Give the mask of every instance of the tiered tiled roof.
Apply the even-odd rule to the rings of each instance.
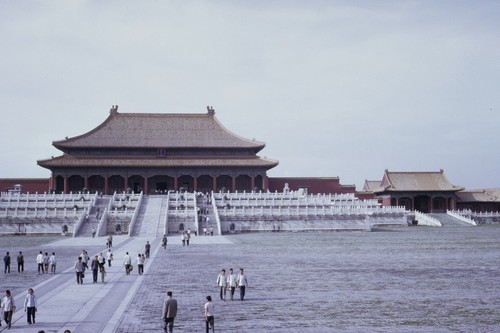
[[[62,156],[38,161],[39,165],[48,169],[66,167],[74,168],[103,167],[141,167],[164,168],[189,167],[255,167],[269,169],[278,165],[278,161],[259,157],[255,154],[265,147],[265,143],[243,138],[229,131],[216,119],[214,109],[208,108],[207,114],[166,114],[144,113],[118,113],[117,107],[113,107],[108,118],[96,128],[82,135],[59,141],[54,141],[53,145],[64,152]],[[160,156],[145,154],[136,155],[127,153],[127,149],[146,150],[157,149],[166,151]],[[171,154],[170,149],[188,152],[196,150],[205,152],[201,154]],[[100,153],[87,155],[73,152],[77,150],[86,150],[101,151]],[[228,154],[212,154],[212,150],[223,151]],[[240,154],[231,154],[233,150],[244,151]],[[115,150],[120,152],[114,155],[107,152]]]
[[[52,142],[55,147],[62,150],[78,147],[137,148],[248,148],[260,149],[264,148],[265,143],[243,138],[227,130],[216,118],[212,108],[205,114],[167,114],[145,113],[119,113],[116,109],[112,109],[108,118],[101,125],[83,135]]]
[[[382,192],[386,191],[395,192],[399,191],[404,192],[427,191],[425,192],[438,191],[452,191],[454,192],[463,190],[464,188],[450,183],[445,175],[443,170],[436,172],[391,172],[386,169],[380,186],[382,187],[374,191],[378,192]]]

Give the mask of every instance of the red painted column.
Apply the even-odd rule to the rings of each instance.
[[[125,176],[124,179],[124,183],[125,191],[127,191],[129,187],[128,180],[128,176]]]
[[[215,176],[212,177],[213,181],[213,186],[212,191],[215,192],[216,192],[217,188],[217,179],[216,181],[217,177]]]
[[[234,192],[235,192],[236,186],[236,177],[234,176],[232,176],[232,187],[231,191]]]
[[[84,179],[84,188],[87,188],[85,189],[89,190],[89,180],[88,176],[85,176]]]
[[[252,176],[251,179],[251,189],[250,189],[252,192],[255,187],[255,176]]]
[[[144,192],[142,193],[146,194],[149,194],[149,190],[148,177],[144,176],[143,179],[144,177]]]
[[[193,192],[196,192],[197,190],[197,185],[198,187],[197,182],[197,177],[194,176],[193,179]]]
[[[68,179],[65,175],[64,180],[63,191],[66,195],[68,192]]]
[[[109,195],[110,194],[109,191],[109,179],[106,175],[106,177],[104,177],[104,193],[105,195]]]
[[[178,178],[176,175],[174,178],[174,190],[177,191],[178,191]]]

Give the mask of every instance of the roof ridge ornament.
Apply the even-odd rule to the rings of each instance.
[[[213,116],[215,114],[215,110],[214,110],[213,106],[207,106],[207,114],[211,116]]]
[[[118,113],[118,105],[112,105],[111,109],[110,110],[110,114],[113,115]]]

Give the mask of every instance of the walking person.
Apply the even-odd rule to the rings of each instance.
[[[102,251],[98,256],[99,268],[103,267],[105,265],[106,261],[105,257],[102,255]]]
[[[113,259],[113,255],[110,248],[109,250],[108,248],[108,252],[106,254],[106,259],[108,262],[108,267],[111,267],[111,263]]]
[[[149,258],[150,256],[150,252],[151,246],[149,242],[150,241],[147,241],[145,247],[145,254],[146,258]]]
[[[19,250],[19,255],[17,256],[18,272],[19,273],[23,272],[24,270],[24,257],[21,250],[20,252]]]
[[[56,273],[56,266],[57,262],[55,254],[55,252],[52,252],[52,254],[49,259],[49,263],[51,274],[51,275]]]
[[[164,300],[162,314],[163,312],[162,320],[163,318],[164,324],[164,332],[167,333],[171,333],[173,332],[173,328],[174,322],[177,312],[177,301],[172,295],[172,291],[168,291],[167,294],[167,298]]]
[[[130,275],[131,267],[131,260],[132,260],[128,252],[126,252],[126,254],[124,258],[124,264],[126,272],[126,275]]]
[[[185,246],[185,233],[183,232],[182,231],[181,236],[182,245]]]
[[[230,268],[229,272],[229,276],[227,278],[227,287],[229,288],[230,296],[230,300],[233,301],[235,291],[236,287],[236,277],[233,272],[233,268]]]
[[[207,301],[204,306],[205,314],[206,329],[206,333],[209,333],[209,330],[212,329],[212,332],[215,332],[214,323],[214,309],[215,307],[212,301],[212,300],[211,296],[207,296],[206,299]]]
[[[220,290],[220,299],[224,301],[225,301],[226,295],[227,282],[225,273],[225,269],[222,269],[220,274],[218,276],[216,281],[217,285]]]
[[[189,246],[190,238],[191,237],[190,232],[186,232],[185,237],[186,241],[186,245]]]
[[[104,264],[103,266],[100,267],[101,278],[101,282],[104,283],[105,283],[105,278],[107,274],[105,268]]]
[[[12,316],[16,309],[15,303],[10,291],[11,290],[7,290],[6,289],[4,298],[3,298],[1,304],[2,302],[3,317],[9,329],[11,328],[12,318]]]
[[[3,259],[4,261],[4,274],[10,273],[10,269],[11,259],[9,252],[6,252],[6,254]]]
[[[25,296],[24,305],[24,311],[27,312],[27,321],[30,325],[35,323],[35,314],[37,310],[37,302],[36,297],[32,288],[29,288],[28,291],[27,295]]]
[[[44,254],[43,258],[44,272],[45,274],[48,273],[49,269],[49,257],[47,252],[45,252],[45,256]]]
[[[166,249],[168,240],[167,241],[167,237],[165,233],[163,236],[162,243],[163,248]]]
[[[42,251],[40,251],[36,258],[36,262],[38,266],[38,274],[44,273],[43,260],[43,255]]]
[[[96,232],[96,228],[94,227],[92,227],[92,238],[95,238]]]
[[[112,244],[113,238],[111,233],[110,233],[107,239],[107,246],[110,250],[112,246]]]
[[[138,274],[141,275],[143,274],[144,270],[144,261],[143,256],[140,255],[142,254],[138,254],[136,261],[138,268]]]
[[[76,274],[77,284],[83,284],[84,265],[83,264],[82,257],[78,257],[78,259],[75,263],[75,266],[74,266]]]
[[[93,275],[93,283],[97,283],[98,281],[99,263],[98,257],[96,254],[94,258],[91,262],[91,268]]]
[[[244,275],[244,271],[241,267],[237,278],[237,286],[239,287],[240,291],[240,300],[243,301],[245,296],[245,290],[248,285],[249,287],[246,275]]]

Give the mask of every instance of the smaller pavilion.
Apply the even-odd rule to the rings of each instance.
[[[443,170],[436,172],[394,172],[385,170],[382,181],[366,181],[363,190],[373,192],[375,196],[381,200],[383,205],[404,206],[409,210],[417,210],[426,213],[441,213],[457,208],[457,192],[462,191],[464,188],[450,183],[445,175]]]

